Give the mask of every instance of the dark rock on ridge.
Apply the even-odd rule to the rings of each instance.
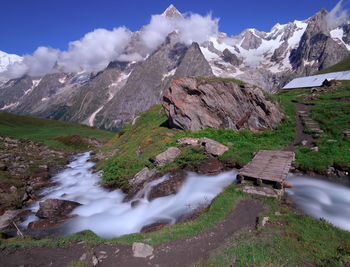
[[[243,60],[239,58],[234,54],[232,53],[227,49],[226,48],[223,52],[223,60],[227,62],[228,62],[234,66],[240,66],[238,65],[242,64]]]
[[[169,119],[169,123],[171,127],[182,129],[187,129],[195,131],[207,128],[218,128],[239,130],[241,128],[246,128],[253,131],[257,131],[262,129],[273,128],[282,118],[282,114],[276,105],[266,99],[261,89],[247,84],[240,84],[236,82],[217,79],[212,79],[198,80],[193,77],[188,77],[173,81],[169,87],[164,91],[162,104]]]

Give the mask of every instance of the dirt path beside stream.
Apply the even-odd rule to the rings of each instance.
[[[237,234],[241,229],[250,230],[255,229],[258,216],[267,209],[261,201],[252,199],[248,199],[239,201],[235,209],[221,222],[212,228],[199,235],[190,238],[175,240],[168,243],[158,245],[154,247],[153,256],[145,258],[137,258],[133,256],[132,245],[124,245],[104,244],[94,247],[90,247],[82,243],[72,243],[64,248],[52,247],[9,248],[0,252],[0,266],[8,267],[15,266],[68,266],[73,262],[83,262],[92,267],[94,258],[97,266],[166,266],[188,266],[200,260],[204,260],[208,258],[210,253],[224,244],[226,240]]]

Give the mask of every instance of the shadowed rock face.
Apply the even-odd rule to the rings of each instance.
[[[241,128],[246,128],[253,131],[257,131],[262,129],[273,128],[275,124],[281,121],[282,115],[277,106],[266,99],[261,89],[252,86],[247,84],[241,84],[231,81],[212,79],[208,79],[200,81],[193,77],[188,77],[176,80],[164,91],[162,104],[169,119],[170,126],[176,128],[193,130],[194,131],[207,128],[218,128],[239,130]]]
[[[294,69],[297,73],[309,75],[319,70],[327,68],[348,57],[350,54],[345,45],[339,43],[331,38],[329,31],[327,27],[326,17],[328,13],[325,9],[321,9],[314,17],[310,18],[307,28],[300,41],[298,48],[292,51],[290,57],[290,61]],[[311,66],[305,65],[304,62],[316,62],[318,63]],[[347,33],[347,27],[344,27],[345,33]],[[347,41],[347,34],[344,39]]]

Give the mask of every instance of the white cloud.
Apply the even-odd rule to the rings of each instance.
[[[178,31],[179,35],[179,41],[183,42],[189,45],[193,42],[202,42],[209,39],[209,37],[218,34],[218,19],[213,19],[211,15],[203,16],[196,14],[189,14],[182,18],[171,18],[160,15],[156,15],[152,16],[150,23],[142,29],[140,33],[136,51],[132,49],[126,52],[126,48],[131,40],[132,32],[123,26],[112,30],[98,29],[86,34],[83,38],[69,43],[67,52],[47,47],[40,47],[31,55],[25,55],[22,62],[12,64],[8,67],[7,71],[0,73],[0,79],[5,79],[18,78],[25,74],[33,76],[41,76],[58,70],[53,68],[57,61],[60,70],[66,72],[76,72],[82,69],[89,71],[101,70],[107,66],[109,62],[114,60],[127,61],[138,61],[148,54],[154,51],[158,46],[164,42],[167,35],[174,31]]]
[[[58,59],[58,63],[65,71],[70,72],[78,71],[81,67],[85,70],[90,71],[101,69],[107,66],[109,62],[117,59],[123,52],[130,39],[131,33],[128,29],[123,27],[119,28],[116,28],[111,31],[104,29],[97,29],[85,35],[81,40],[70,42],[68,50],[61,53]]]
[[[61,51],[57,49],[53,49],[48,47],[40,47],[31,55],[23,55],[23,62],[17,62],[8,66],[7,71],[0,73],[0,79],[8,79],[21,77],[22,75],[27,74],[33,76],[42,76],[48,73],[58,71],[53,69],[56,62],[58,63],[59,69],[65,72],[74,72],[79,71],[82,69],[89,71],[99,70],[107,66],[109,62],[118,59],[122,54],[131,37],[131,32],[123,26],[119,28],[116,28],[111,31],[104,29],[97,29],[92,32],[86,34],[82,39],[69,43],[69,47],[67,51]]]
[[[142,30],[140,40],[148,50],[151,51],[158,47],[163,42],[167,35],[174,31],[178,31],[180,35],[180,41],[181,41],[188,45],[194,42],[202,42],[208,40],[210,36],[217,35],[218,31],[218,19],[213,19],[211,14],[204,17],[200,15],[196,14],[191,14],[183,18],[170,18],[160,15],[156,15],[152,16],[150,24],[148,25]]]
[[[53,66],[57,60],[57,59],[61,51],[46,47],[38,47],[36,51],[31,55],[26,55],[23,57],[23,61],[19,62],[15,62],[14,64],[9,65],[8,69],[5,73],[1,73],[0,78],[3,77],[8,78],[19,77],[25,74],[34,76],[38,76],[45,75]]]
[[[345,23],[349,20],[347,12],[342,6],[343,0],[340,0],[334,8],[328,13],[326,17],[326,21],[328,29],[332,29],[336,28],[341,25]]]

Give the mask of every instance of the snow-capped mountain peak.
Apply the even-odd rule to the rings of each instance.
[[[17,55],[13,54],[8,54],[2,51],[0,51],[0,72],[7,70],[8,66],[16,62],[19,62],[23,60],[23,58]]]
[[[172,4],[163,12],[162,16],[169,18],[183,18],[183,16],[173,4]]]

